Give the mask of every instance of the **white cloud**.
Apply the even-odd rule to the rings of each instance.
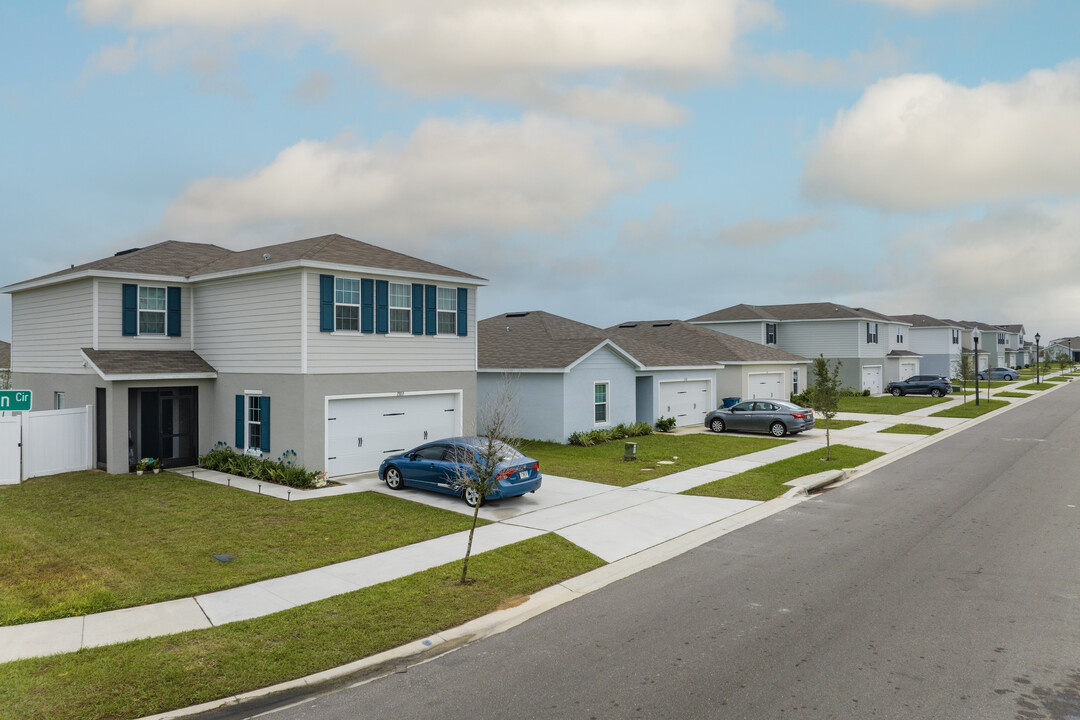
[[[1080,62],[1073,61],[1052,70],[1035,70],[1013,83],[987,83],[970,89],[933,75],[906,75],[881,81],[869,87],[851,110],[839,112],[832,126],[825,129],[809,157],[803,176],[804,189],[812,196],[825,199],[840,199],[888,210],[924,210],[960,204],[991,202],[1080,192],[1080,76]]]
[[[794,85],[861,87],[884,75],[893,75],[909,64],[915,53],[915,45],[909,44],[901,49],[888,42],[882,42],[865,51],[854,50],[845,58],[818,58],[805,51],[798,50],[785,53],[772,53],[748,57],[742,60],[741,64],[746,72],[782,81]]]
[[[754,217],[726,227],[719,231],[716,236],[716,241],[723,245],[753,247],[757,248],[775,244],[785,239],[802,235],[816,229],[826,227],[828,223],[820,214],[805,214],[775,220],[759,217]]]
[[[889,6],[906,10],[917,14],[928,15],[940,11],[954,9],[968,9],[984,4],[986,0],[858,0],[863,2]]]
[[[479,119],[461,122],[437,119],[425,121],[404,141],[389,138],[372,145],[343,139],[333,142],[305,140],[281,151],[271,163],[241,178],[208,177],[195,182],[168,208],[158,233],[171,237],[225,242],[231,247],[265,243],[268,237],[295,239],[305,233],[337,232],[378,242],[393,240],[408,252],[444,239],[490,242],[517,233],[546,233],[556,237],[607,204],[616,195],[670,172],[664,151],[652,145],[627,145],[610,132],[588,125],[528,115],[522,121],[497,123]]]
[[[283,33],[305,41],[321,42],[375,69],[386,82],[427,96],[460,93],[526,103],[528,107],[579,113],[589,118],[649,124],[677,122],[682,116],[657,91],[698,77],[723,75],[731,70],[733,43],[747,29],[776,17],[770,0],[538,0],[524,4],[499,0],[379,0],[366,2],[234,0],[230,2],[179,0],[82,0],[75,5],[86,22],[96,25],[118,25],[135,32],[182,37],[175,45],[197,46],[203,38],[242,37],[249,42],[278,46]],[[97,61],[100,69],[124,70],[128,63]]]

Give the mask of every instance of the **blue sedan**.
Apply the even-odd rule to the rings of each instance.
[[[484,437],[455,437],[427,443],[404,453],[387,457],[380,465],[378,475],[392,491],[409,487],[462,497],[471,508],[486,501],[518,496],[535,491],[540,487],[542,480],[538,461],[528,457],[505,443],[498,444],[500,454],[495,489],[480,499],[478,490],[463,487],[461,479],[465,475],[475,477],[471,466],[489,442]]]

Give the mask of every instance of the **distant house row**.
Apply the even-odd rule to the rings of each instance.
[[[880,393],[887,382],[922,373],[949,375],[963,352],[972,352],[974,330],[981,332],[979,367],[1030,363],[1023,326],[942,320],[919,315],[896,316],[830,303],[761,306],[737,305],[690,319],[628,322],[603,329],[543,312],[509,313],[478,322],[475,297],[485,278],[334,234],[237,252],[207,244],[170,241],[131,250],[7,286],[12,302],[11,374],[13,387],[32,390],[34,411],[93,405],[97,465],[112,472],[126,472],[142,457],[161,458],[165,467],[188,465],[220,441],[246,453],[275,457],[293,450],[297,462],[335,476],[374,470],[387,453],[400,452],[430,439],[475,432],[478,407],[505,376],[515,381],[520,436],[563,441],[574,431],[674,416],[678,425],[697,424],[726,398],[788,397],[807,388],[812,358],[839,359],[845,385]]]

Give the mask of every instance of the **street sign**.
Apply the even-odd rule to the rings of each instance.
[[[31,391],[27,390],[4,390],[0,392],[0,411],[30,411],[32,406],[31,397]]]

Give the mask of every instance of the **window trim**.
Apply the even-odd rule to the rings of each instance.
[[[777,343],[778,327],[778,323],[765,323],[765,339],[767,345],[774,345]]]
[[[960,330],[955,328],[952,331],[952,345],[960,345]]]
[[[333,332],[354,333],[359,333],[361,330],[361,305],[362,307],[360,284],[360,279],[340,276],[334,276],[333,299]],[[356,309],[356,328],[344,328],[340,327],[340,320],[338,312],[338,307],[348,307]],[[339,301],[339,291],[343,293],[347,292],[351,294],[352,290],[339,289],[339,285],[346,282],[355,283],[356,303],[344,302]]]
[[[457,319],[458,309],[457,305],[458,297],[457,288],[438,285],[436,285],[436,298],[435,336],[448,337],[457,337]],[[447,293],[449,298],[452,299],[454,306],[453,310],[440,308],[440,301],[443,290]],[[452,328],[448,331],[441,330],[442,318],[445,315],[450,315],[452,322]]]
[[[611,425],[610,414],[610,406],[611,398],[610,381],[594,381],[593,386],[593,399],[593,425],[598,426]],[[601,403],[597,401],[597,387],[604,386],[604,399]],[[597,421],[596,416],[597,410],[601,405],[604,409],[604,419]]]
[[[413,308],[413,298],[412,283],[388,281],[388,302],[387,306],[388,320],[388,334],[400,336],[413,335],[413,324],[412,320]],[[405,297],[405,305],[393,306],[393,289],[395,285],[406,289]],[[394,310],[404,312],[404,329],[394,330]]]
[[[796,395],[799,394],[799,369],[792,369],[792,393]]]
[[[896,333],[896,340],[897,344],[903,344],[904,340],[903,330],[902,326],[898,326]]]
[[[866,344],[878,344],[879,340],[879,330],[878,323],[873,323],[867,322],[866,333]]]
[[[168,328],[168,286],[145,285],[137,284],[136,299],[136,336],[161,337],[167,336]],[[143,289],[152,290],[160,290],[164,298],[164,305],[160,310],[143,308]],[[161,315],[161,332],[144,331],[142,320],[144,314]]]
[[[263,396],[261,391],[244,391],[244,453],[258,456],[262,456],[262,411],[261,400]],[[252,445],[252,425],[258,426],[259,430],[258,444]],[[258,410],[259,418],[256,422],[251,419],[253,410]]]

